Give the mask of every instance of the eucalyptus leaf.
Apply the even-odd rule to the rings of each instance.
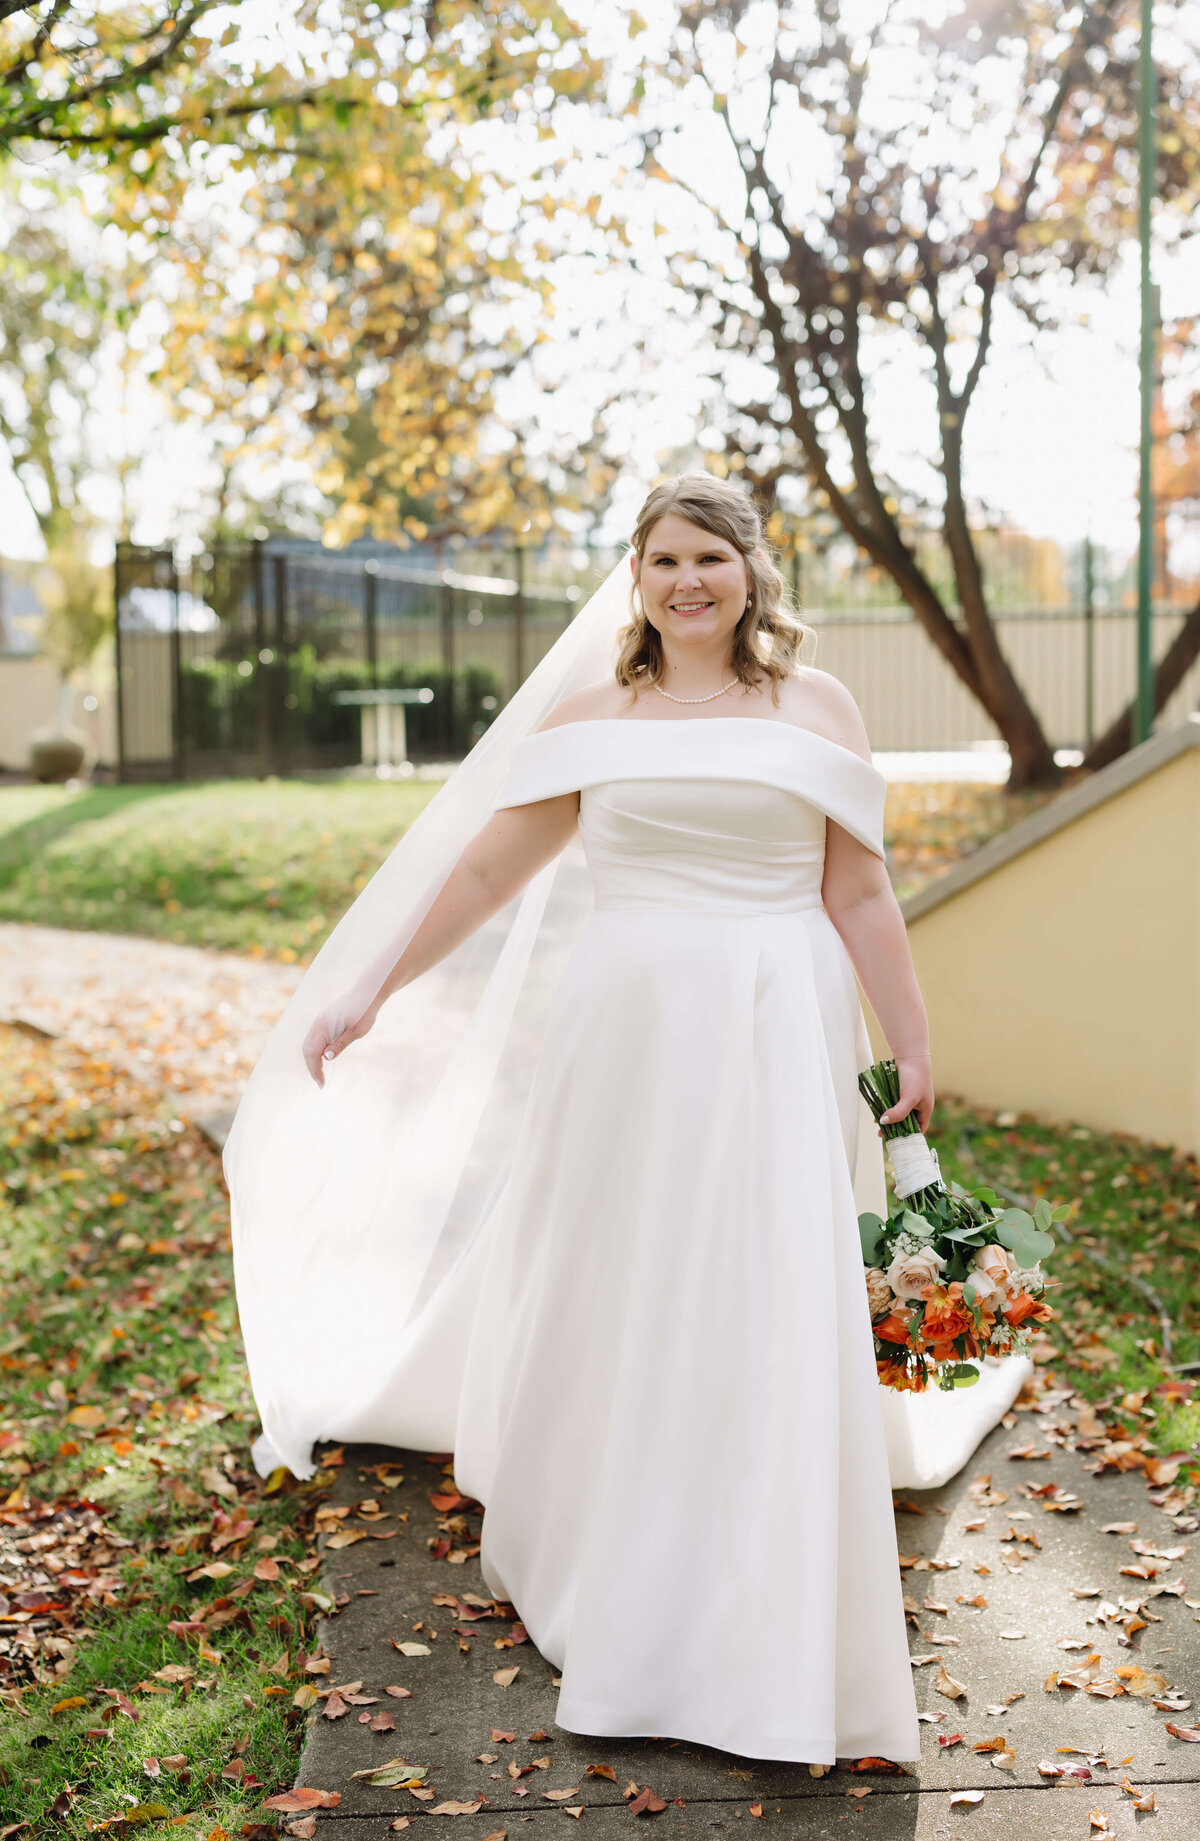
[[[858,1220],[863,1259],[866,1266],[877,1266],[880,1259],[885,1224],[878,1215],[869,1212],[859,1215]]]

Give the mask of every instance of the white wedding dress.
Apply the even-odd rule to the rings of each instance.
[[[854,753],[780,719],[593,720],[535,732],[515,744],[499,804],[514,806],[576,789],[593,906],[542,1015],[535,1068],[502,1180],[477,1229],[450,1262],[356,1393],[340,1367],[337,1409],[307,1407],[312,1435],[453,1450],[459,1487],[485,1504],[481,1560],[487,1588],[512,1600],[540,1651],[562,1671],[558,1724],[587,1734],[674,1736],[754,1757],[821,1763],[869,1754],[916,1761],[920,1749],[889,1486],[934,1484],[956,1471],[1004,1411],[1031,1367],[1023,1359],[989,1364],[977,1387],[950,1395],[889,1395],[877,1382],[856,1215],[884,1203],[880,1145],[855,1083],[871,1056],[852,967],[820,900],[827,819],[882,856],[883,777]],[[380,1318],[349,1241],[344,1274],[327,1259],[328,1312],[340,1336],[337,1287],[358,1284],[363,1324]]]

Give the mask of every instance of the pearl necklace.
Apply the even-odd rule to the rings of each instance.
[[[736,676],[730,683],[723,686],[717,691],[703,697],[678,697],[664,690],[657,682],[654,686],[657,693],[678,704],[702,704],[714,700],[723,695],[737,684],[738,680]]]

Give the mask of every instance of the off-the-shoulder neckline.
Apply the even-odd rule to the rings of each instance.
[[[622,725],[627,726],[688,727],[720,724],[766,726],[805,736],[848,756],[878,774],[880,770],[852,749],[804,726],[777,719],[747,716],[721,716],[705,718],[632,718],[626,717],[584,718],[533,732],[547,736],[575,728]]]

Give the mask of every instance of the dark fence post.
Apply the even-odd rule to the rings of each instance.
[[[378,688],[378,561],[369,558],[364,565],[364,628],[365,650],[371,688]]]
[[[275,555],[273,567],[274,607],[274,659],[270,667],[271,681],[275,687],[273,737],[274,747],[273,770],[286,775],[290,766],[289,713],[286,702],[289,673],[287,610],[288,580],[287,556]]]
[[[256,778],[264,779],[269,771],[271,722],[270,699],[271,678],[262,666],[261,655],[266,648],[267,638],[263,545],[261,539],[254,539],[251,556],[254,636],[253,640],[256,700],[255,755]]]

